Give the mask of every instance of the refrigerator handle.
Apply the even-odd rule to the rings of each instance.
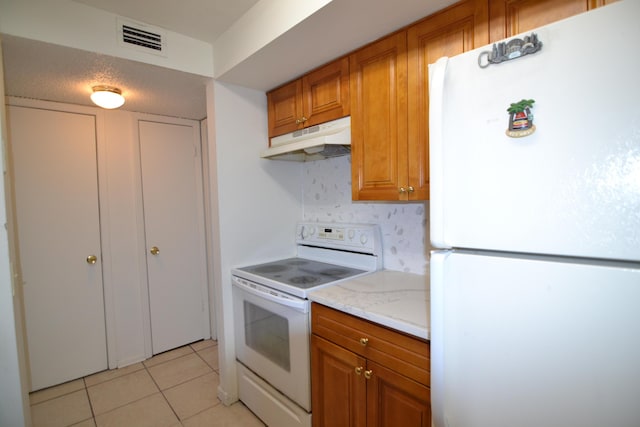
[[[442,57],[434,63],[429,65],[429,152],[430,166],[430,239],[434,247],[449,247],[444,241],[443,177],[443,108],[445,76],[449,57]]]
[[[430,328],[431,353],[430,355],[431,361],[431,389],[432,427],[443,427],[447,426],[445,416],[444,387],[444,292],[444,288],[443,284],[444,276],[444,266],[447,256],[452,252],[439,250],[431,252],[430,263]]]

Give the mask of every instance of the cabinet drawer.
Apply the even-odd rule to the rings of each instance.
[[[312,332],[374,362],[381,364],[422,384],[430,386],[430,345],[428,341],[413,337],[371,322],[313,302],[312,307]],[[366,343],[360,341],[364,339]]]

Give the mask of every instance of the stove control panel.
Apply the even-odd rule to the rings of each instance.
[[[378,255],[381,251],[381,244],[379,227],[374,224],[352,224],[330,223],[298,223],[296,230],[296,243],[300,244],[337,249],[353,251]]]

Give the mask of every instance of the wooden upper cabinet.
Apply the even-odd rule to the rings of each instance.
[[[489,0],[490,18],[490,41],[493,42],[535,29],[539,27],[613,2],[613,0]]]
[[[292,132],[300,128],[300,119],[303,115],[302,108],[302,84],[301,80],[296,80],[267,93],[269,138],[276,136]]]
[[[349,92],[349,58],[344,57],[315,70],[296,80],[286,84],[267,93],[269,134],[269,138],[346,116],[350,114]]]
[[[429,115],[428,66],[444,56],[451,57],[488,43],[488,27],[487,20],[488,10],[486,0],[470,0],[460,2],[415,24],[408,29],[408,59],[409,63],[408,120],[408,183],[415,190],[408,193],[409,199],[425,200],[429,198]]]
[[[481,45],[488,43],[488,9],[486,0],[469,0],[460,2],[413,25],[406,30],[396,33],[352,54],[350,66],[352,141],[352,200],[427,200],[429,196],[429,156],[428,133],[429,96],[428,91],[428,65],[443,56],[454,56]]]
[[[406,32],[399,32],[380,40],[361,49],[350,55],[351,120],[352,150],[352,200],[402,200],[399,188],[408,186],[406,174],[407,148],[407,57]]]

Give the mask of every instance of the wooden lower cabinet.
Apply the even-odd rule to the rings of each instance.
[[[384,426],[388,427],[397,426],[431,427],[431,421],[430,388],[417,382],[381,365],[368,361],[366,369],[372,372],[371,377],[367,382],[367,426]]]
[[[429,342],[407,335],[314,303],[312,309],[311,363],[312,375],[312,418],[314,427],[431,427],[429,360]]]
[[[311,342],[312,376],[312,419],[314,427],[366,427],[366,383],[363,376],[356,374],[355,367],[366,366],[366,360],[356,354],[315,335],[312,335]]]

